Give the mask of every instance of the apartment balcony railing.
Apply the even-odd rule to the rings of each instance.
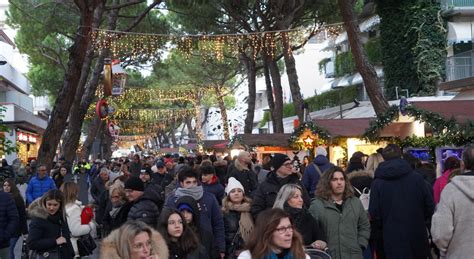
[[[454,8],[473,8],[474,6],[474,0],[441,0],[441,5],[443,9]]]
[[[474,76],[474,69],[473,65],[474,55],[474,51],[469,51],[471,52],[467,52],[453,56],[447,58],[446,63],[446,81],[451,81],[465,78]]]

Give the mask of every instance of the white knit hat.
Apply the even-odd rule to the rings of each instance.
[[[242,190],[245,194],[245,191],[243,185],[236,179],[237,178],[231,177],[228,179],[228,183],[225,189],[226,195],[229,195],[230,191],[236,188],[238,188]]]

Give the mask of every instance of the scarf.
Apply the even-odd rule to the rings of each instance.
[[[275,252],[272,252],[268,254],[263,258],[266,259],[276,259],[281,258],[288,259],[292,259],[293,257],[290,251],[289,253],[289,250],[284,250],[282,253],[283,257],[279,257]]]
[[[249,240],[250,236],[253,231],[254,226],[253,221],[253,219],[250,213],[250,207],[251,207],[250,203],[235,204],[231,203],[228,210],[232,210],[240,212],[240,214],[239,227],[241,236],[245,243]]]
[[[291,207],[286,201],[284,204],[284,211],[285,211],[290,214],[291,217],[295,224],[296,225],[298,226],[303,217],[304,211],[303,209]]]
[[[187,188],[183,188],[181,187],[177,188],[175,194],[177,198],[179,198],[183,196],[190,196],[195,200],[197,201],[201,199],[203,195],[203,187],[201,186],[193,186],[195,187]]]

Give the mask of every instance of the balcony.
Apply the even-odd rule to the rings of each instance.
[[[440,2],[441,4],[441,8],[446,11],[445,12],[446,14],[451,15],[457,14],[464,15],[470,15],[474,14],[474,0],[441,0]]]
[[[450,81],[457,80],[474,76],[474,66],[473,68],[474,51],[469,51],[463,53],[452,56],[447,58],[446,63],[446,81]]]

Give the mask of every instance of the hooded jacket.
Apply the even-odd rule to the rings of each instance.
[[[374,236],[375,241],[379,243],[383,240],[383,246],[387,258],[426,258],[429,253],[429,247],[426,224],[432,216],[434,209],[434,204],[431,192],[421,176],[413,171],[409,163],[402,159],[393,159],[382,162],[376,170],[375,175],[370,194],[369,213],[371,217]]]
[[[320,178],[320,177],[319,173],[315,167],[316,166],[320,169],[321,173],[323,173],[328,169],[334,166],[332,163],[330,163],[327,157],[323,155],[319,155],[314,158],[313,162],[306,167],[303,176],[302,183],[304,187],[307,191],[310,197],[314,197],[315,189],[316,191],[316,186]]]
[[[161,203],[160,202],[160,198],[159,193],[151,191],[150,189],[146,189],[142,196],[138,198],[134,203],[133,201],[131,207],[128,213],[128,220],[140,220],[148,224],[149,226],[156,227],[158,218],[160,214],[160,211],[157,204]]]
[[[246,166],[248,165],[242,164],[237,158],[234,162],[233,166],[232,167],[228,169],[230,170],[227,176],[227,179],[231,177],[235,178],[243,185],[246,195],[251,196],[253,191],[257,189],[258,183],[257,174],[252,170],[248,170],[250,169]]]
[[[46,176],[42,178],[41,179],[36,176],[32,177],[28,184],[28,186],[26,192],[26,198],[27,204],[31,204],[34,200],[40,197],[45,193],[50,190],[55,189],[57,189],[54,181],[48,176]]]
[[[451,182],[447,184],[442,193],[441,198],[436,211],[433,216],[432,221],[431,231],[434,242],[441,251],[446,253],[446,258],[471,258],[474,253],[474,247],[472,243],[474,239],[474,227],[473,223],[474,207],[472,206],[474,199],[474,176],[471,172],[467,174],[454,177]]]
[[[121,259],[122,257],[118,251],[118,245],[120,237],[119,235],[119,231],[118,229],[111,232],[106,238],[102,240],[101,245],[100,254],[100,258],[113,259]],[[169,258],[169,254],[168,249],[166,242],[159,232],[152,229],[152,233],[151,242],[152,240],[151,249],[151,255],[158,255],[160,259],[165,259]]]
[[[28,207],[28,212],[31,219],[27,241],[28,248],[39,253],[60,251],[60,258],[64,259],[73,258],[74,256],[74,251],[70,240],[71,238],[67,222],[61,215],[56,215],[63,212],[59,211],[55,216],[51,216],[46,209],[40,204],[41,200],[37,199]],[[67,242],[59,247],[56,243],[56,239],[61,236],[63,236]]]
[[[265,209],[272,208],[279,190],[283,185],[291,183],[296,184],[302,187],[302,185],[297,174],[292,174],[284,178],[278,177],[275,171],[271,171],[267,176],[266,180],[258,186],[257,190],[255,191],[251,207],[251,212],[254,219],[256,219],[258,214]],[[310,199],[307,193],[305,188],[301,188],[303,189],[302,197],[303,195],[304,206],[308,207],[310,203]]]

